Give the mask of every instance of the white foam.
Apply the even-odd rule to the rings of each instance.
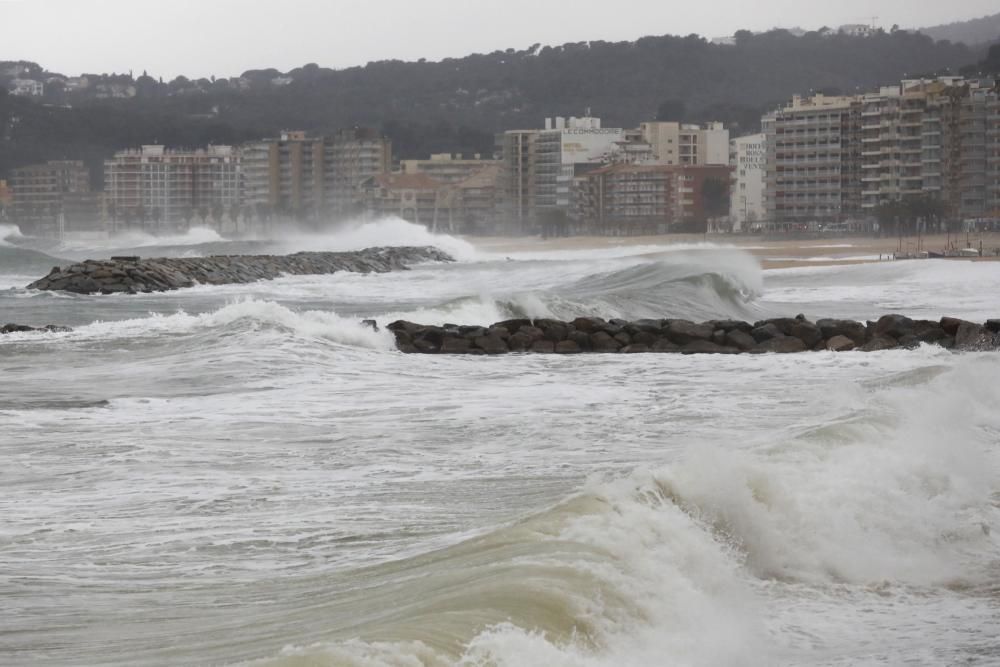
[[[10,240],[23,239],[24,237],[17,225],[5,224],[0,224],[0,246],[11,246]]]

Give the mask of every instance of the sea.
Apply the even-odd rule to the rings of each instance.
[[[892,311],[916,317],[1000,318],[1000,263],[924,260],[763,270],[753,254],[724,244],[480,245],[394,219],[275,239],[229,240],[206,228],[160,239],[138,233],[103,242],[45,242],[0,228],[0,322],[72,326],[73,332],[0,335],[0,665],[200,665],[405,667],[883,665],[998,665],[1000,657],[1000,354],[929,347],[905,351],[749,356],[623,355],[460,357],[399,354],[385,325],[399,318],[429,324],[486,324],[513,317],[730,318],[753,320],[774,316],[873,318]],[[294,276],[249,285],[203,286],[163,294],[88,296],[28,291],[23,286],[67,261],[116,255],[191,256],[435,244],[458,260],[379,275]]]

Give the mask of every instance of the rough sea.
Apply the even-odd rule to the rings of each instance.
[[[892,311],[918,317],[1000,318],[1000,263],[913,261],[766,271],[744,250],[711,244],[497,252],[390,219],[333,233],[266,241],[227,241],[208,229],[165,240],[139,235],[100,244],[42,243],[0,228],[0,322],[74,326],[74,332],[0,336],[0,665],[491,666],[1000,665],[1000,353],[953,353],[936,347],[874,353],[731,356],[627,355],[453,357],[398,354],[388,332],[365,329],[359,321],[484,324],[516,316],[726,319],[786,316],[872,318]],[[29,292],[22,287],[65,261],[122,254],[187,256],[435,244],[460,260],[391,274],[290,277],[258,284],[195,288],[165,294],[92,296]]]

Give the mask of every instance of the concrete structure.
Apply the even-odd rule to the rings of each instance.
[[[733,180],[731,193],[730,212],[731,231],[738,232],[748,231],[756,222],[766,219],[766,210],[764,202],[767,158],[766,147],[766,134],[761,133],[737,138],[731,141],[731,165],[733,169]]]
[[[335,212],[341,216],[350,215],[357,210],[362,201],[362,196],[359,189],[362,183],[374,176],[387,174],[391,171],[392,160],[391,141],[371,128],[354,128],[340,131],[333,137],[330,147],[327,166],[332,172],[333,184],[331,204]]]
[[[641,123],[640,128],[642,138],[651,145],[655,163],[666,165],[725,165],[729,163],[729,130],[724,127],[722,123],[714,122],[702,125],[658,121]]]
[[[411,222],[424,225],[431,229],[437,229],[441,226],[451,228],[453,223],[452,210],[447,199],[447,185],[424,174],[405,174],[395,173],[374,176],[367,179],[361,186],[364,204],[369,214],[378,217],[397,216]]]
[[[61,222],[65,197],[70,194],[88,193],[90,189],[90,175],[82,161],[53,161],[43,164],[14,169],[11,173],[10,186],[13,202],[10,218],[17,223],[24,234],[54,238],[61,237]]]
[[[44,83],[30,79],[14,79],[10,85],[9,91],[12,95],[30,97],[41,97],[44,95],[45,87]]]
[[[731,166],[634,165],[618,164],[593,170],[577,179],[575,218],[583,231],[608,235],[654,234],[676,231],[703,231],[711,218],[724,218],[728,211]],[[716,184],[717,192],[713,193],[709,181]]]
[[[489,159],[483,159],[477,154],[474,158],[468,159],[447,153],[431,155],[428,160],[400,160],[400,173],[411,174],[423,173],[441,182],[450,184],[465,180],[480,172],[485,168],[500,166],[500,161]]]
[[[322,137],[308,138],[304,132],[283,132],[280,137],[247,144],[241,148],[244,185],[244,205],[259,221],[273,217],[295,217],[303,220],[332,213],[334,183],[332,151],[330,141]]]
[[[817,95],[810,98],[794,97],[790,103],[766,117],[767,175],[765,192],[766,224],[773,229],[791,229],[820,224],[843,223],[858,219],[861,208],[860,154],[861,98],[856,96],[832,97]]]
[[[481,169],[464,180],[450,183],[421,173],[397,173],[374,176],[366,180],[361,187],[365,208],[368,215],[378,217],[397,216],[414,223],[422,224],[433,230],[482,234],[495,232],[501,168],[495,164]]]
[[[195,221],[207,224],[210,220],[219,226],[233,207],[239,207],[242,201],[242,173],[240,151],[228,146],[213,146],[200,150],[173,150],[157,145],[149,145],[137,150],[121,151],[105,163],[105,185],[109,218],[114,229],[138,227],[156,231],[162,228],[176,229],[189,226]]]
[[[533,159],[539,130],[512,130],[504,133],[501,142],[502,158],[501,189],[501,207],[504,225],[508,233],[518,234],[526,232],[532,224],[534,195],[535,188]]]
[[[995,168],[997,90],[993,82],[968,81],[958,77],[942,77],[928,80],[906,80],[895,86],[883,87],[879,92],[865,95],[862,112],[862,208],[871,215],[881,206],[892,202],[921,197],[936,199],[942,203],[947,216],[952,219],[996,217],[997,203],[990,174]]]
[[[544,210],[569,212],[572,204],[571,200],[573,180],[579,168],[588,165],[592,167],[602,164],[620,142],[625,141],[625,130],[620,128],[602,128],[600,119],[591,117],[565,119],[546,119],[546,129],[539,132],[535,140],[532,158],[532,171],[534,190],[533,209],[536,214]]]

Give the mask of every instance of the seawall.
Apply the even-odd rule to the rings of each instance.
[[[168,291],[204,284],[216,285],[249,283],[277,278],[284,275],[309,275],[330,274],[343,271],[359,273],[382,273],[407,269],[410,265],[432,261],[455,261],[448,254],[434,247],[378,247],[352,252],[302,252],[290,255],[243,255],[190,258],[162,258],[114,257],[108,260],[89,260],[64,267],[56,267],[46,276],[28,285],[27,289],[62,291],[84,294],[143,293]]]
[[[669,353],[692,354],[791,353],[814,351],[877,351],[931,344],[958,350],[1000,350],[1000,320],[990,320],[982,324],[946,317],[938,321],[916,320],[893,314],[865,323],[850,320],[824,319],[812,322],[803,317],[770,319],[752,323],[740,321],[713,321],[698,323],[673,319],[647,319],[632,321],[581,318],[568,322],[546,319],[514,319],[487,326],[427,326],[405,321],[394,322],[387,327],[395,334],[397,348],[404,353],[480,355],[516,353],[578,354],[585,353]]]

